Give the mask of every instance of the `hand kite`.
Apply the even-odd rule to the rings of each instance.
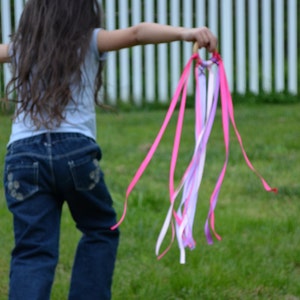
[[[169,186],[169,194],[170,206],[165,220],[157,241],[156,248],[156,254],[159,258],[163,257],[170,248],[174,240],[176,235],[180,252],[180,263],[185,264],[185,248],[193,249],[196,243],[193,237],[193,226],[199,190],[204,169],[207,145],[215,117],[219,95],[220,92],[222,114],[222,119],[225,147],[225,161],[210,199],[210,206],[204,229],[208,244],[213,244],[212,232],[219,241],[221,238],[217,233],[215,229],[215,224],[214,211],[216,207],[219,194],[226,171],[229,155],[229,123],[231,122],[240,145],[245,160],[248,166],[260,179],[266,191],[278,192],[276,188],[271,188],[260,174],[253,166],[248,157],[243,146],[242,139],[236,126],[232,100],[222,59],[218,52],[214,52],[212,56],[209,60],[205,61],[201,59],[198,53],[198,45],[195,44],[193,54],[187,63],[184,69],[166,115],[164,122],[148,153],[138,169],[127,189],[123,214],[120,220],[112,229],[118,227],[125,218],[127,206],[128,198],[131,192],[143,173],[153,156],[181,96],[178,118],[173,148],[170,165]],[[180,142],[186,103],[188,81],[192,68],[194,62],[195,86],[195,146],[192,158],[185,171],[178,187],[174,187],[174,177]],[[161,246],[170,225],[172,229],[172,241],[166,250],[159,254]],[[181,192],[181,201],[177,212],[174,207],[175,202]],[[207,81],[207,72],[208,74],[208,84]]]

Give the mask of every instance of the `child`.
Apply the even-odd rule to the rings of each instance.
[[[13,215],[15,246],[12,252],[10,279],[9,299],[18,300],[46,300],[50,298],[51,288],[58,259],[60,220],[63,202],[66,201],[77,227],[82,233],[73,265],[69,299],[110,299],[113,272],[120,232],[109,228],[117,222],[111,198],[104,181],[104,177],[98,163],[101,157],[101,151],[96,142],[95,105],[101,84],[101,70],[107,52],[138,45],[163,43],[175,41],[197,42],[200,47],[204,47],[213,52],[217,44],[217,38],[206,27],[190,29],[149,23],[142,23],[125,29],[109,31],[101,29],[101,10],[96,0],[27,0],[19,25],[9,45],[0,44],[0,62],[11,62],[13,76],[6,89],[7,94],[11,99],[16,92],[18,97],[5,163],[4,185],[8,207]]]

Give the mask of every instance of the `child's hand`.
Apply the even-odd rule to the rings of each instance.
[[[217,46],[217,39],[215,35],[206,27],[199,27],[201,28],[184,29],[182,33],[182,39],[185,41],[197,42],[199,48],[205,47],[209,52],[213,52],[216,50]]]

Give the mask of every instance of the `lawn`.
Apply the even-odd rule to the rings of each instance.
[[[168,209],[168,183],[169,165],[176,122],[176,117],[172,120],[153,159],[129,199],[127,216],[121,227],[122,234],[114,278],[113,293],[113,300],[136,299],[178,300],[182,299],[227,300],[234,299],[251,300],[255,299],[288,300],[300,299],[300,186],[299,182],[300,170],[300,104],[237,104],[235,110],[236,122],[242,136],[246,151],[253,164],[271,185],[280,189],[277,194],[265,192],[258,178],[247,168],[233,130],[231,134],[230,157],[227,171],[216,211],[216,228],[223,241],[217,241],[212,245],[207,245],[203,231],[204,224],[208,209],[210,196],[224,161],[224,147],[221,124],[221,114],[218,110],[207,152],[206,166],[200,191],[194,229],[194,234],[197,244],[193,251],[187,251],[187,261],[185,265],[179,265],[179,253],[176,241],[166,256],[162,260],[157,260],[154,251],[156,240]],[[163,120],[165,111],[143,111],[112,113],[98,113],[98,140],[104,153],[101,165],[115,202],[115,207],[120,217],[122,212],[126,188],[154,139]],[[62,217],[61,254],[51,300],[66,300],[73,255],[79,235],[66,208]],[[11,217],[7,211],[1,182],[0,189],[0,300],[7,299],[7,289],[10,251],[13,244]],[[189,109],[186,113],[178,164],[176,171],[176,179],[180,177],[192,154],[194,138],[193,130],[194,122],[194,111]],[[2,178],[5,147],[10,131],[10,123],[9,116],[0,115],[1,132],[0,165]]]

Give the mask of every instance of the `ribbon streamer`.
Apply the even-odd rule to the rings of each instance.
[[[200,58],[197,45],[195,44],[193,54],[187,63],[184,69],[173,97],[161,128],[145,158],[138,169],[127,189],[123,213],[118,223],[112,227],[112,230],[118,227],[123,221],[126,214],[129,195],[139,180],[154,154],[164,133],[181,96],[180,104],[173,148],[170,165],[169,186],[169,194],[170,206],[157,241],[155,251],[158,259],[162,258],[169,250],[176,237],[180,251],[180,263],[184,264],[186,260],[185,248],[195,249],[196,244],[193,234],[193,226],[199,190],[201,184],[205,163],[207,145],[215,117],[216,113],[219,94],[220,93],[222,112],[222,121],[224,137],[225,151],[225,161],[210,199],[210,205],[208,215],[205,223],[204,230],[208,244],[212,244],[213,240],[212,233],[218,240],[222,240],[215,230],[215,220],[214,213],[217,203],[218,197],[226,171],[229,155],[229,125],[231,121],[233,127],[247,165],[260,179],[266,191],[278,192],[276,188],[271,188],[260,174],[253,166],[249,159],[243,146],[242,140],[235,122],[232,100],[222,59],[218,52],[214,52],[210,60],[205,61]],[[183,175],[177,188],[175,189],[174,178],[180,143],[185,111],[188,82],[193,64],[194,61],[195,93],[195,146],[192,158]],[[170,226],[172,231],[172,237],[169,245],[160,255],[160,249]],[[174,208],[176,200],[181,192],[181,201],[177,211]],[[208,84],[207,81],[207,72],[208,74]]]

